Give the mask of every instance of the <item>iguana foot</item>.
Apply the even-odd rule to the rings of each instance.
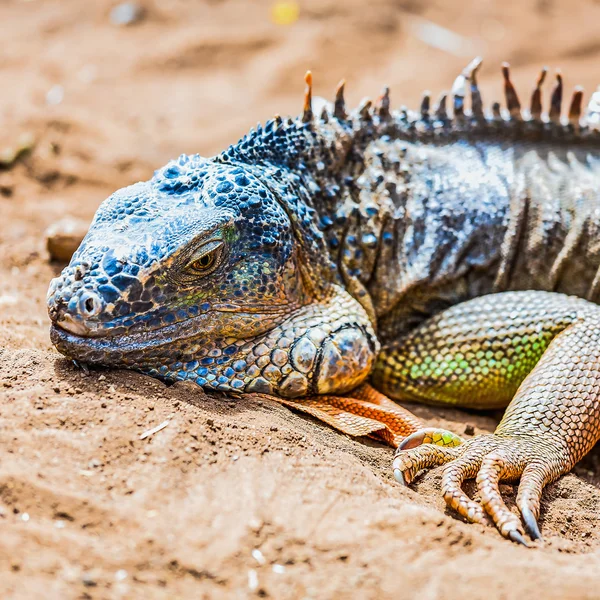
[[[546,484],[553,481],[568,469],[568,453],[563,445],[538,435],[507,435],[489,434],[470,439],[459,447],[442,447],[426,444],[406,450],[398,447],[393,464],[396,479],[409,484],[420,470],[444,464],[442,482],[442,492],[447,505],[455,510],[470,522],[485,524],[491,518],[502,535],[516,542],[525,544],[524,529],[518,516],[509,510],[500,494],[499,482],[521,479],[516,502],[527,531],[532,539],[542,539],[536,519],[539,515],[541,493]],[[476,478],[480,499],[478,503],[469,498],[462,489],[463,480]]]
[[[394,458],[394,473],[401,482],[410,482],[421,469],[443,464],[442,491],[447,504],[471,522],[486,523],[490,517],[505,537],[524,544],[524,530],[534,539],[541,538],[537,521],[543,487],[570,470],[600,439],[600,307],[585,300],[549,292],[531,291],[527,292],[507,292],[476,298],[454,306],[427,320],[393,346],[383,347],[372,378],[385,393],[435,403],[486,408],[508,405],[495,433],[471,439],[456,449],[424,445],[404,450],[420,440],[416,434],[404,442]],[[506,507],[499,490],[499,482],[521,478],[516,503],[522,519]],[[467,478],[476,478],[481,502],[475,502],[462,491],[461,484]]]
[[[369,436],[380,439],[396,448],[408,436],[422,429],[422,424],[417,417],[367,384],[363,384],[353,390],[346,396],[324,395],[298,399],[272,397],[278,402],[292,408],[311,415],[325,422],[331,426],[351,436]]]

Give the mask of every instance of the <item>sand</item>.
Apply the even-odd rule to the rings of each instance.
[[[62,266],[49,263],[44,246],[44,229],[66,215],[89,220],[102,200],[117,188],[152,175],[153,170],[183,152],[215,153],[275,113],[294,114],[301,110],[304,69],[313,69],[316,94],[331,97],[338,79],[346,77],[349,102],[377,96],[385,83],[391,86],[393,104],[415,106],[423,89],[441,92],[476,52],[486,57],[480,80],[487,103],[501,97],[500,61],[511,60],[518,89],[527,97],[540,66],[562,67],[568,89],[579,82],[590,92],[597,85],[599,2],[492,1],[312,0],[301,3],[299,19],[288,27],[272,23],[270,2],[147,0],[143,19],[128,28],[110,23],[111,1],[10,1],[0,3],[0,82],[0,148],[17,146],[27,133],[36,140],[33,150],[0,176],[0,598],[397,598],[600,598],[600,455],[597,450],[544,493],[541,524],[545,545],[527,550],[502,539],[494,529],[467,524],[446,511],[439,493],[440,470],[421,476],[410,490],[399,487],[390,474],[392,450],[369,440],[354,440],[268,400],[251,396],[238,400],[206,396],[195,386],[171,386],[134,373],[94,370],[86,374],[58,355],[49,342],[45,297],[49,281]],[[427,424],[446,426],[462,434],[468,424],[478,433],[492,431],[499,416],[415,407]],[[455,31],[442,51],[427,41],[430,21]],[[501,486],[512,507],[516,488]],[[162,429],[142,440],[142,433],[162,425]]]

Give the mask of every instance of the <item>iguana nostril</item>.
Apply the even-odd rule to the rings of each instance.
[[[102,310],[103,306],[103,302],[99,296],[95,294],[90,292],[86,292],[81,296],[79,304],[79,311],[85,318],[89,318],[98,315]]]

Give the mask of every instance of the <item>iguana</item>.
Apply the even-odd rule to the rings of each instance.
[[[348,114],[342,81],[331,104],[312,99],[312,76],[308,73],[303,113],[295,119],[276,116],[215,157],[182,156],[156,171],[152,179],[117,191],[101,205],[86,236],[63,273],[51,282],[48,299],[52,341],[62,354],[80,362],[134,369],[167,380],[190,380],[208,390],[263,393],[313,415],[351,435],[378,435],[398,448],[393,462],[396,479],[408,485],[420,470],[444,464],[442,485],[445,501],[469,521],[483,523],[490,517],[504,536],[526,545],[525,532],[539,539],[538,517],[543,486],[569,471],[600,438],[600,132],[600,91],[593,95],[586,114],[582,116],[582,89],[575,90],[567,118],[560,116],[564,84],[559,73],[547,115],[542,110],[543,70],[532,95],[530,111],[522,110],[506,63],[503,67],[506,107],[485,111],[476,78],[481,61],[477,58],[456,79],[450,95],[451,111],[445,94],[434,109],[427,93],[418,112],[392,111],[387,87],[376,104],[368,100]],[[479,408],[508,407],[495,433],[465,440],[444,430],[424,429],[417,418],[390,399]],[[502,502],[498,481],[521,479],[516,503],[524,522]],[[472,501],[461,489],[462,480],[476,477],[482,502]]]

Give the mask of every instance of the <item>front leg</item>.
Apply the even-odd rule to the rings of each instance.
[[[417,434],[422,441],[444,447],[454,447],[463,443],[462,438],[445,430],[433,429],[423,429],[422,424],[416,416],[375,389],[371,385],[364,383],[343,396],[327,395],[296,399],[290,399],[271,397],[275,401],[318,418],[338,430],[351,436],[369,436],[383,441],[396,449],[408,437]]]
[[[426,323],[411,335],[404,348],[396,348],[394,360],[406,367],[401,372],[416,373],[411,367],[412,357],[419,356],[419,339],[436,340],[434,344],[429,343],[429,356],[434,352],[438,363],[442,344],[447,355],[463,354],[466,359],[460,368],[469,373],[462,386],[452,376],[457,373],[443,371],[438,378],[409,377],[407,383],[412,394],[433,402],[451,401],[456,404],[485,406],[486,397],[495,406],[518,388],[494,434],[476,437],[458,448],[444,450],[426,445],[414,447],[413,435],[399,447],[393,464],[398,480],[409,483],[421,468],[445,464],[442,483],[444,498],[448,504],[471,522],[486,522],[488,514],[504,536],[524,543],[524,532],[519,518],[506,507],[499,492],[498,481],[522,479],[516,501],[527,530],[533,538],[541,537],[537,523],[541,494],[544,486],[570,470],[594,445],[600,436],[600,307],[577,298],[546,292],[508,292],[479,298],[454,307]],[[462,481],[476,476],[482,504],[475,503],[461,489]],[[534,358],[534,364],[520,382],[514,374],[522,373]],[[481,350],[472,352],[473,345],[489,347],[479,360]],[[472,395],[461,400],[461,390],[466,390]]]

